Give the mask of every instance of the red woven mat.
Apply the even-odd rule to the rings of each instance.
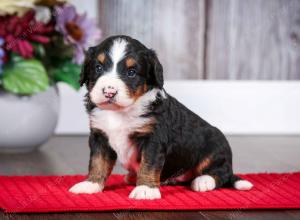
[[[190,190],[188,186],[165,186],[161,187],[162,199],[149,201],[143,200],[139,201],[127,198],[133,187],[125,184],[121,175],[112,175],[107,183],[104,192],[91,195],[84,194],[76,195],[67,191],[74,184],[85,179],[85,176],[32,176],[14,177],[0,176],[0,207],[6,212],[52,212],[85,211],[101,211],[124,210],[214,210],[237,209],[241,210],[246,209],[269,209],[300,208],[300,172],[296,173],[274,174],[249,174],[240,176],[250,181],[254,184],[254,188],[249,191],[239,191],[232,189],[220,189],[208,192],[194,192]]]

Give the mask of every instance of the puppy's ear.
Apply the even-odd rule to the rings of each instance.
[[[154,50],[148,50],[148,57],[150,64],[150,80],[151,84],[161,89],[163,88],[164,81],[163,74],[163,68],[157,57],[157,56]]]
[[[88,85],[89,81],[90,73],[92,66],[92,60],[94,56],[95,50],[95,48],[91,46],[85,54],[85,59],[81,69],[79,84],[80,82],[80,86],[83,86],[84,84]]]

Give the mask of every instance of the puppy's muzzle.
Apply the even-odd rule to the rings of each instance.
[[[116,96],[118,92],[115,88],[111,86],[106,86],[108,87],[104,87],[102,90],[104,97],[108,99],[112,99]]]

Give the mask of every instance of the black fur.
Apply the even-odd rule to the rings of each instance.
[[[207,174],[218,177],[217,187],[226,186],[232,186],[231,178],[233,178],[232,163],[232,153],[228,142],[220,130],[212,126],[197,115],[188,109],[173,97],[168,94],[166,99],[160,98],[149,107],[149,113],[142,117],[149,117],[154,116],[158,122],[155,127],[152,133],[141,137],[137,134],[132,137],[138,144],[141,150],[147,151],[151,162],[151,166],[155,167],[160,166],[163,162],[163,167],[161,175],[161,180],[163,181],[169,178],[178,176],[192,169],[204,159],[210,156],[211,164],[200,174]]]

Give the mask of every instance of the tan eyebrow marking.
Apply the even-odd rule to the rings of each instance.
[[[103,64],[105,62],[106,56],[104,53],[100,53],[97,58],[99,62],[101,62]]]
[[[127,58],[126,60],[126,64],[127,68],[133,67],[136,63],[136,60],[133,58]]]

